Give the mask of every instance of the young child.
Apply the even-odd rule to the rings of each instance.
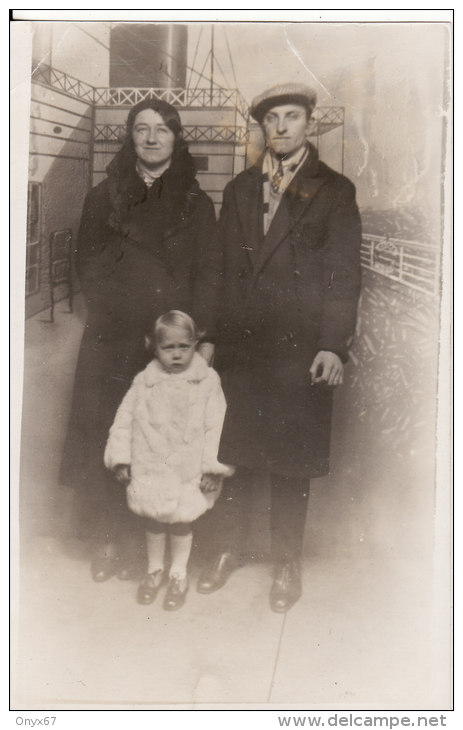
[[[137,375],[119,408],[109,434],[104,457],[106,467],[114,471],[118,480],[127,485],[128,505],[132,511],[145,518],[148,565],[148,571],[138,589],[137,599],[140,604],[151,604],[165,579],[165,547],[168,538],[171,558],[167,590],[163,605],[166,610],[176,610],[184,604],[188,588],[187,567],[192,545],[192,522],[213,506],[220,493],[223,477],[232,475],[234,469],[217,462],[218,448],[226,407],[219,376],[196,351],[199,335],[192,318],[179,310],[172,310],[157,319],[151,334],[145,338],[145,345],[155,356],[142,373]]]

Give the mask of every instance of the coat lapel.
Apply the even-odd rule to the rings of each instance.
[[[236,187],[236,203],[243,233],[243,240],[240,245],[246,252],[253,266],[255,266],[263,236],[263,212],[262,189],[262,170],[258,167],[251,167],[246,171],[247,175],[242,181],[242,185]]]
[[[259,273],[271,255],[294,227],[312,201],[318,191],[325,181],[325,177],[321,176],[317,150],[310,144],[310,157],[297,174],[284,194],[267,234],[263,240],[254,263],[255,275]]]

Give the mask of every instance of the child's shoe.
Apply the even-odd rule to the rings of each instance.
[[[179,609],[184,605],[188,588],[188,577],[180,578],[175,574],[170,576],[166,594],[163,603],[163,608],[168,611],[174,611]]]
[[[161,568],[153,573],[147,573],[140,584],[137,591],[137,603],[144,605],[150,605],[155,599],[164,579],[164,572]]]

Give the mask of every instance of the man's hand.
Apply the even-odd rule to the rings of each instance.
[[[320,383],[325,383],[331,386],[335,386],[340,385],[343,381],[343,364],[338,355],[330,351],[319,351],[315,357],[309,371],[312,379],[312,385]]]
[[[204,342],[199,345],[197,350],[199,354],[203,357],[209,366],[211,366],[213,360],[215,348],[214,344],[206,342]]]
[[[123,464],[119,464],[114,468],[114,472],[117,480],[123,485],[126,486],[130,483],[131,479],[131,470],[130,465]]]
[[[221,484],[222,478],[220,475],[209,473],[205,473],[202,477],[200,485],[200,488],[203,493],[209,493],[214,492],[218,490]]]

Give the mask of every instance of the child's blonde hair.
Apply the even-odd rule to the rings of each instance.
[[[170,311],[162,315],[155,321],[152,333],[155,342],[159,342],[162,336],[162,332],[168,328],[173,326],[181,328],[189,334],[191,340],[197,342],[203,335],[203,333],[199,331],[195,322],[189,315],[179,310],[170,310]]]

